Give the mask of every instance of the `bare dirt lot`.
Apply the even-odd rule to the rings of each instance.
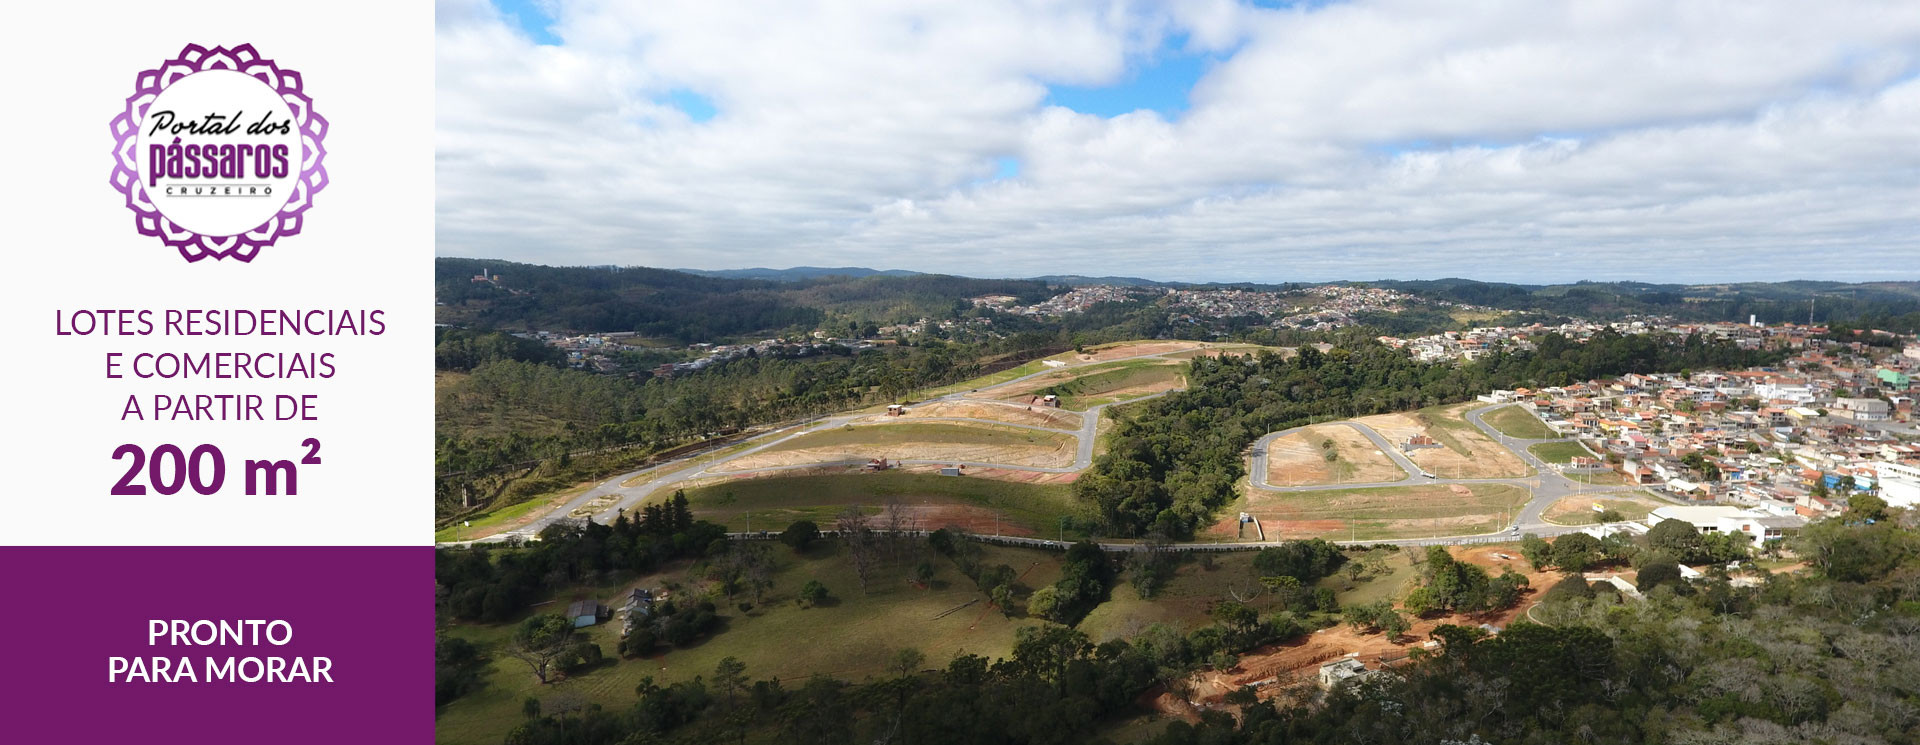
[[[1408,458],[1431,473],[1447,478],[1510,478],[1528,476],[1529,469],[1516,455],[1459,418],[1441,413],[1416,412],[1367,416],[1354,420],[1372,427],[1397,447],[1414,435],[1428,435],[1443,446],[1414,449],[1407,453]],[[1451,407],[1440,412],[1458,412],[1459,408]]]
[[[1090,406],[1177,389],[1185,386],[1182,363],[1148,360],[1065,369],[1018,383],[992,389],[988,394],[997,399],[1025,404],[1046,392],[1059,391],[1063,408],[1083,410]]]
[[[1592,506],[1599,503],[1603,508],[1616,511],[1629,520],[1643,520],[1654,509],[1660,507],[1661,503],[1650,499],[1634,496],[1629,493],[1611,493],[1604,495],[1579,495],[1562,498],[1550,506],[1541,516],[1548,522],[1566,525],[1578,525],[1596,522],[1599,514]]]
[[[1277,353],[1285,357],[1291,357],[1296,350],[1290,347],[1271,347],[1248,345],[1230,345],[1166,354],[1165,358],[1185,360],[1203,357],[1218,357],[1224,354],[1245,355],[1256,353],[1260,351],[1269,351]]]
[[[1025,470],[977,467],[964,468],[966,477],[1029,484],[1071,484],[1081,475],[1077,472],[1057,473]],[[911,473],[936,473],[943,467],[937,464],[912,464],[897,469]]]
[[[1004,402],[968,400],[927,403],[907,406],[905,415],[895,417],[880,413],[860,421],[864,422],[880,423],[929,418],[969,418],[1056,429],[1066,431],[1077,431],[1084,422],[1079,414],[1050,407],[1034,406]]]
[[[1274,440],[1268,450],[1268,483],[1277,486],[1287,486],[1350,483],[1374,483],[1398,481],[1406,476],[1405,472],[1363,435],[1350,427],[1338,424],[1312,427]],[[1336,459],[1329,463],[1323,443],[1331,440]]]
[[[906,459],[1004,464],[1013,466],[1062,467],[1073,465],[1078,441],[1069,435],[981,424],[950,422],[914,422],[907,423],[848,426],[800,435],[762,451],[713,467],[715,472],[739,472],[794,465],[875,459],[901,460]]]
[[[1133,357],[1205,348],[1208,343],[1189,341],[1153,341],[1151,342],[1127,342],[1091,349],[1086,353],[1073,355],[1072,360],[1079,363],[1108,361]]]
[[[1442,624],[1476,626],[1485,623],[1504,629],[1523,613],[1557,577],[1551,572],[1530,572],[1514,545],[1497,545],[1472,548],[1453,547],[1448,550],[1458,560],[1486,567],[1496,576],[1508,570],[1527,574],[1531,588],[1516,607],[1484,614],[1445,614],[1412,618],[1412,631],[1397,639],[1389,639],[1383,634],[1357,630],[1345,625],[1327,628],[1294,640],[1265,647],[1242,657],[1234,668],[1223,671],[1203,671],[1194,677],[1192,703],[1201,707],[1217,708],[1226,694],[1245,685],[1274,681],[1260,689],[1263,700],[1277,695],[1289,685],[1314,685],[1321,664],[1352,654],[1372,668],[1404,658],[1412,649],[1421,648],[1434,628]]]
[[[1424,484],[1411,486],[1285,492],[1250,490],[1242,509],[1260,519],[1269,539],[1319,537],[1363,540],[1489,533],[1501,526],[1501,518],[1526,502],[1527,494],[1524,488],[1501,484],[1446,485]],[[1236,515],[1229,514],[1208,530],[1212,535],[1229,536],[1237,534]]]

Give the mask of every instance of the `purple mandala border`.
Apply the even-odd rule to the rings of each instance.
[[[262,58],[251,44],[210,49],[190,43],[174,58],[155,69],[142,71],[136,78],[136,90],[109,126],[115,138],[115,165],[109,182],[124,195],[127,207],[135,213],[135,226],[140,234],[160,238],[166,245],[176,248],[189,263],[209,258],[250,262],[262,247],[271,246],[278,238],[300,234],[306,211],[312,206],[314,196],[328,184],[323,162],[326,153],[323,144],[328,124],[325,119],[313,111],[311,99],[302,91],[303,79],[297,71],[281,69],[272,60]],[[293,193],[277,214],[252,230],[232,236],[205,236],[173,224],[148,198],[138,170],[136,147],[139,129],[149,106],[164,88],[191,74],[208,70],[233,70],[256,78],[276,90],[293,113],[303,146],[301,172]]]

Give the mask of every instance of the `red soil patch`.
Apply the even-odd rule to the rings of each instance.
[[[1125,344],[1108,348],[1094,350],[1087,354],[1074,355],[1077,362],[1097,362],[1202,348],[1203,342],[1170,341],[1144,344]]]
[[[917,529],[932,530],[943,528],[958,528],[977,535],[994,535],[997,528],[999,535],[1031,536],[1034,532],[1004,519],[996,520],[996,513],[989,509],[967,505],[949,504],[903,505],[907,515],[911,517]]]

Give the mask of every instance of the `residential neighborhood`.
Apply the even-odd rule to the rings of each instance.
[[[1640,375],[1537,389],[1496,391],[1482,399],[1518,402],[1559,435],[1577,437],[1593,457],[1576,457],[1561,467],[1570,472],[1608,472],[1620,483],[1646,486],[1687,503],[1739,506],[1743,512],[1671,512],[1665,516],[1689,520],[1703,531],[1725,530],[1731,519],[1759,540],[1763,533],[1845,510],[1849,494],[1876,492],[1892,506],[1911,506],[1920,500],[1920,449],[1915,443],[1914,397],[1907,381],[1920,360],[1896,354],[1875,354],[1872,347],[1821,339],[1825,328],[1761,329],[1765,342],[1798,350],[1784,364],[1768,369]]]

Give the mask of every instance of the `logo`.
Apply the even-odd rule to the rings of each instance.
[[[110,126],[115,139],[112,185],[123,194],[140,234],[159,238],[192,263],[208,258],[249,261],[280,238],[298,234],[315,195],[326,186],[323,140],[328,123],[314,111],[300,75],[261,57],[251,45],[211,48],[188,44],[178,57],[137,75],[135,90]]]

